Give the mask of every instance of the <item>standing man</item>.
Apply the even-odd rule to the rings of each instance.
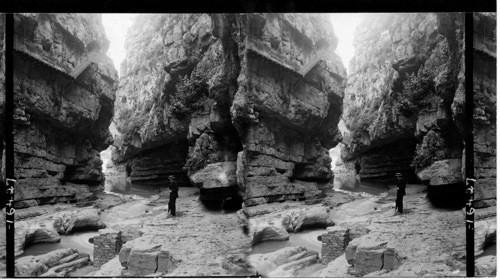
[[[405,194],[406,182],[401,173],[397,172],[399,173],[396,173],[396,183],[398,190],[397,189],[396,207],[395,212],[398,211],[400,212],[398,213],[403,213],[403,197]]]
[[[167,178],[169,179],[170,187],[170,195],[169,199],[168,210],[172,215],[172,216],[176,216],[176,206],[175,204],[178,197],[178,186],[173,175],[171,175]]]

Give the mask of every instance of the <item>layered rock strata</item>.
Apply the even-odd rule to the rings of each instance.
[[[114,164],[128,171],[132,182],[150,184],[165,184],[168,175],[177,175],[186,186],[186,178],[201,189],[201,197],[211,199],[240,196],[250,205],[289,199],[303,199],[308,187],[301,184],[295,184],[296,180],[315,183],[317,189],[331,180],[330,161],[327,149],[333,147],[340,139],[336,125],[340,117],[345,71],[335,51],[337,41],[327,17],[322,15],[276,14],[223,14],[195,15],[158,15],[138,16],[127,37],[127,57],[122,66],[123,78],[117,95],[114,120],[121,135],[115,141]],[[152,167],[142,164],[140,159],[146,152],[152,156],[143,162],[159,162]]]
[[[474,147],[474,173],[477,179],[475,186],[475,202],[474,207],[478,208],[492,206],[496,206],[496,98],[496,14],[492,13],[474,13],[473,73],[474,106],[473,123]]]
[[[317,262],[318,258],[318,253],[314,251],[308,251],[305,247],[299,246],[289,246],[291,247],[286,247],[271,253],[263,254],[256,254],[249,256],[249,261],[259,275],[266,277],[296,277],[299,272],[307,266]]]
[[[81,14],[15,14],[14,90],[15,101],[14,124],[15,173],[17,181],[15,199],[17,208],[61,201],[75,201],[88,198],[94,190],[99,189],[104,179],[101,168],[99,153],[113,142],[108,129],[113,113],[117,74],[110,59],[105,55],[109,45],[99,15]]]
[[[429,187],[429,192],[436,192],[435,197],[440,197],[443,187],[448,187],[445,193],[463,193],[463,181],[461,177],[461,167],[463,148],[463,135],[462,131],[464,94],[463,37],[463,16],[459,14],[416,14],[381,14],[365,16],[355,33],[355,56],[350,64],[350,74],[345,93],[343,119],[349,132],[344,139],[346,145],[342,154],[343,161],[354,166],[361,180],[372,181],[383,181],[394,180],[394,172],[402,172],[409,181],[423,180]],[[416,175],[421,173],[430,174],[435,167],[440,162],[438,174],[446,179],[439,181]],[[462,204],[464,198],[456,197]]]
[[[80,267],[86,266],[90,262],[90,258],[88,254],[80,254],[77,249],[66,248],[56,250],[43,255],[35,256],[28,256],[20,258],[16,260],[15,273],[16,277],[68,277],[71,271],[73,271]]]

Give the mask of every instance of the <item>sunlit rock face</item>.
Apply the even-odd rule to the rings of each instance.
[[[356,163],[361,180],[378,181],[394,180],[394,172],[403,172],[409,181],[417,180],[416,174],[432,166],[434,162],[444,160],[461,161],[463,150],[463,134],[461,130],[463,119],[464,72],[463,59],[463,17],[459,14],[414,14],[375,14],[365,16],[356,31],[354,41],[355,55],[350,64],[350,73],[345,93],[343,118],[351,134],[343,140],[347,145],[343,152],[343,161]],[[453,173],[457,170],[453,165]]]
[[[496,98],[496,13],[476,13],[474,16],[474,35],[473,72],[474,105],[473,124],[474,146],[474,170],[476,178],[475,207],[484,207],[496,205]]]
[[[337,144],[340,139],[336,125],[340,117],[345,71],[335,51],[337,40],[327,16],[317,15],[282,14],[250,15],[222,14],[196,15],[154,15],[138,16],[128,33],[126,45],[127,57],[122,66],[123,74],[115,105],[115,121],[122,136],[117,140],[113,159],[115,164],[129,166],[132,182],[164,184],[168,175],[177,175],[186,185],[190,182],[200,186],[202,196],[205,191],[204,184],[186,178],[210,177],[219,178],[217,174],[206,175],[206,167],[218,163],[235,166],[224,171],[224,176],[237,179],[219,185],[245,198],[248,205],[303,197],[305,189],[292,184],[295,179],[326,184],[331,180],[330,161],[327,149]],[[137,159],[144,153],[161,147],[182,156],[171,158],[155,166],[158,175],[155,181],[147,182],[137,175]],[[323,50],[327,53],[312,67],[307,67]],[[141,175],[156,172],[142,164]],[[154,157],[169,157],[170,153],[149,153]],[[300,68],[310,68],[305,77],[300,75]],[[253,45],[257,52],[249,50]]]
[[[15,14],[15,45],[17,50],[14,54],[14,126],[15,172],[17,179],[15,199],[18,208],[46,203],[81,200],[91,195],[91,191],[98,189],[104,179],[101,169],[102,162],[98,154],[113,142],[108,128],[112,118],[116,86],[118,78],[111,60],[106,55],[109,43],[106,38],[100,15],[80,14]],[[87,61],[90,54],[98,54],[90,66],[75,80],[68,75]]]

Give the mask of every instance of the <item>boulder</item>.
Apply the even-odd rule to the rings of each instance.
[[[260,242],[274,240],[288,240],[290,235],[282,224],[281,220],[277,219],[272,221],[268,221],[261,219],[250,219],[248,223],[249,231],[249,235],[254,245]]]
[[[77,249],[66,248],[64,249],[58,249],[43,255],[35,256],[30,256],[22,257],[16,260],[15,271],[17,277],[37,277],[42,275],[48,271],[49,269],[57,266],[71,261],[77,258],[79,256]]]
[[[237,185],[236,178],[236,162],[221,162],[209,164],[202,169],[196,172],[190,176],[190,180],[197,186],[204,189],[217,188],[233,186]]]
[[[475,260],[475,276],[478,277],[495,277],[496,275],[496,256],[482,256],[484,257],[480,257]]]
[[[119,260],[122,266],[126,268],[126,270],[122,271],[122,275],[133,276],[143,276],[159,272],[163,274],[172,272],[176,266],[176,261],[168,251],[163,250],[161,244],[150,244],[146,242],[141,242],[133,243],[129,242],[124,244],[119,253]]]
[[[101,229],[107,227],[100,219],[99,214],[97,209],[91,208],[85,208],[83,209],[70,211],[66,211],[58,213],[54,216],[54,228],[56,228],[57,232],[61,234],[68,234],[72,232],[93,229]]]
[[[20,221],[16,222],[15,229],[15,255],[22,255],[24,248],[28,247],[30,244],[41,243],[55,243],[60,242],[61,238],[60,236],[54,227],[52,221],[48,220],[37,221],[32,220],[28,221]]]
[[[345,255],[349,264],[353,265],[352,273],[357,276],[361,276],[384,269],[388,271],[396,269],[401,265],[401,258],[398,254],[395,248],[386,241],[380,241],[370,236],[362,236],[364,237],[357,238],[350,242],[346,249]]]
[[[122,274],[120,273],[123,269],[119,260],[119,256],[115,256],[115,257],[107,262],[101,266],[99,270],[95,272],[92,276],[95,277],[114,277]]]
[[[474,224],[474,247],[475,255],[477,256],[482,254],[486,246],[496,243],[496,216],[494,217],[490,217],[485,219],[477,220]]]
[[[462,173],[462,161],[459,157],[458,159],[448,159],[444,160],[436,161],[418,173],[418,178],[427,184],[432,186],[447,185],[463,182]]]
[[[330,219],[329,215],[330,209],[327,207],[320,205],[315,205],[309,207],[296,209],[292,209],[284,211],[281,215],[285,228],[290,232],[297,232],[304,229],[311,228],[325,228],[336,224]]]
[[[267,204],[249,207],[244,208],[245,213],[252,215],[248,222],[249,232],[254,244],[268,240],[288,240],[289,236],[288,232],[298,232],[304,229],[311,228],[325,228],[336,224],[329,217],[330,208],[320,205],[316,205],[305,207],[302,205],[289,203],[283,206],[279,204]],[[274,211],[269,213],[270,209]]]

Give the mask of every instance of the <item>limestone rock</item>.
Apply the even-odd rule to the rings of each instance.
[[[49,277],[60,276],[66,276],[70,273],[68,269],[73,269],[87,264],[89,260],[88,256],[81,258],[76,249],[66,248],[64,249],[58,249],[43,255],[22,257],[16,260],[15,272],[17,277],[32,277],[45,276],[44,274]],[[64,270],[62,274],[56,274],[56,272],[62,272],[59,270]]]
[[[24,248],[25,248],[31,244],[40,243],[55,243],[60,242],[61,238],[50,220],[38,221],[31,220],[29,221],[22,221],[16,222],[15,231],[15,255],[19,255],[23,253]]]
[[[131,276],[143,276],[158,272],[163,274],[168,273],[174,270],[176,266],[176,262],[170,253],[161,249],[162,245],[160,244],[148,244],[144,243],[136,244],[125,243],[125,244],[120,251],[119,258],[121,265],[128,268],[121,274]]]
[[[285,228],[289,231],[297,232],[303,229],[310,228],[325,228],[329,226],[333,226],[334,222],[329,218],[329,213],[330,209],[327,207],[319,205],[315,205],[310,207],[297,209],[291,209],[286,211],[281,214]]]
[[[488,218],[485,219],[477,220],[474,225],[474,242],[475,254],[476,256],[482,254],[485,247],[491,244],[496,243],[496,216]]]
[[[418,173],[419,179],[433,186],[446,185],[459,183],[464,181],[461,174],[462,164],[461,159],[449,159],[445,160],[436,161],[429,166]]]
[[[475,193],[475,207],[486,207],[495,205],[497,188],[496,181],[496,140],[496,115],[497,93],[496,67],[496,56],[491,54],[497,52],[493,50],[488,51],[485,46],[490,44],[481,42],[481,40],[476,40],[473,52],[473,61],[474,59],[473,72],[474,109],[473,118],[474,152],[474,171],[477,177]],[[496,32],[496,17],[488,13],[476,13],[474,17],[474,34],[477,34],[490,41],[494,40]],[[457,111],[462,113],[462,102],[457,102]]]
[[[274,240],[289,240],[289,234],[281,222],[281,220],[277,220],[269,222],[270,221],[264,221],[260,219],[252,219],[248,221],[248,226],[250,229],[249,235],[252,240],[252,244],[256,244],[260,242]]]
[[[299,205],[291,203],[284,207],[280,205],[267,204],[250,207],[246,207],[245,212],[250,213],[248,221],[249,235],[252,240],[252,244],[269,240],[288,240],[289,236],[288,232],[298,232],[304,229],[311,228],[325,228],[329,226],[333,226],[334,222],[329,217],[329,208],[321,205],[296,207]]]
[[[336,125],[339,120],[344,78],[346,74],[339,57],[335,53],[337,40],[326,16],[321,15],[261,14],[176,14],[138,16],[127,34],[126,57],[122,70],[124,78],[118,90],[114,116],[119,135],[115,140],[116,148],[113,152],[113,164],[125,166],[133,182],[148,184],[164,184],[169,174],[178,176],[181,185],[190,185],[188,175],[196,186],[202,183],[195,177],[213,168],[231,163],[231,171],[225,180],[203,180],[201,195],[206,203],[219,197],[243,198],[248,206],[269,202],[302,199],[308,194],[302,185],[293,184],[296,180],[326,184],[332,177],[327,148],[332,147],[341,140]],[[255,25],[258,35],[250,38],[256,42],[244,40],[246,24]],[[305,76],[300,74],[300,70],[318,59]],[[217,193],[209,191],[222,185],[225,189]],[[281,71],[291,65],[292,73]],[[251,52],[252,45],[261,49]]]
[[[478,277],[495,277],[496,275],[496,256],[482,256],[484,257],[480,257],[475,260],[475,276]]]
[[[306,248],[301,246],[292,246],[290,247],[286,247],[271,253],[249,255],[249,263],[256,269],[257,273],[265,277],[294,277],[298,271],[299,271],[304,267],[313,263],[317,262],[318,256],[318,252],[308,252]]]
[[[381,14],[364,16],[355,33],[355,55],[350,66],[350,73],[343,101],[343,118],[347,130],[343,133],[346,146],[341,156],[345,166],[349,166],[347,174],[358,173],[362,181],[394,181],[394,173],[402,172],[409,181],[417,181],[415,174],[430,166],[436,161],[461,158],[463,147],[463,135],[460,129],[463,117],[459,98],[463,93],[464,80],[463,75],[463,18],[453,13],[434,14],[430,13],[416,13],[412,14]],[[455,169],[449,170],[449,178]]]
[[[107,227],[100,219],[97,209],[91,208],[62,212],[56,214],[54,218],[54,226],[58,233],[64,234],[68,234],[75,231],[91,229],[99,229]]]
[[[112,117],[116,86],[117,74],[110,59],[106,55],[109,44],[99,15],[95,14],[16,14],[14,19],[16,28],[16,34],[22,34],[23,40],[16,37],[19,47],[25,55],[14,52],[14,83],[16,116],[14,144],[15,160],[15,174],[19,177],[16,184],[15,207],[20,208],[43,204],[89,200],[104,179],[101,169],[101,161],[98,153],[111,144],[112,140],[108,128]],[[75,79],[69,76],[74,69],[86,65],[88,57],[94,57],[93,66],[88,68]]]
[[[95,272],[92,276],[97,277],[110,277],[120,275],[123,268],[120,263],[119,258],[120,257],[116,256],[115,257],[101,266],[99,270]]]
[[[369,236],[357,238],[350,242],[346,249],[346,253],[345,255],[348,263],[353,265],[353,275],[361,276],[384,269],[389,271],[396,269],[401,265],[401,259],[396,250],[396,249],[389,245],[387,241],[378,241]]]
[[[190,180],[192,181],[195,186],[198,186],[204,189],[215,188],[227,187],[232,186],[236,186],[236,162],[222,162],[218,163],[209,164],[201,170],[190,176]]]

